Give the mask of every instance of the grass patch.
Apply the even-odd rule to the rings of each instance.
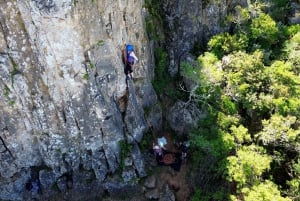
[[[144,110],[144,112],[145,116],[149,116],[149,115],[151,111],[152,107],[148,106],[143,108]]]
[[[142,139],[140,143],[139,143],[141,151],[144,152],[145,152],[151,148],[152,148],[152,143],[154,139],[151,131],[148,131],[148,132],[144,134]]]
[[[7,97],[8,97],[11,91],[10,90],[6,84],[4,86],[4,96]]]
[[[162,48],[156,48],[155,53],[156,66],[155,69],[155,77],[152,83],[153,86],[158,95],[165,95],[172,99],[172,100],[176,100],[180,99],[183,100],[187,99],[188,95],[187,93],[179,89],[180,78],[176,77],[177,78],[171,78],[167,71],[168,59],[167,51]]]
[[[76,6],[78,2],[78,0],[73,0],[74,7],[75,6]]]
[[[162,8],[162,4],[160,0],[145,0],[145,2],[143,6],[144,7],[147,9],[150,14],[150,16],[146,17],[146,28],[148,35],[151,40],[162,40],[164,39],[163,26],[163,17],[162,13],[164,12]]]
[[[83,76],[83,79],[88,80],[89,78],[88,72],[87,74],[86,72]]]
[[[121,168],[124,169],[125,167],[125,159],[128,155],[128,153],[131,153],[132,147],[132,145],[128,143],[124,140],[120,140],[119,142],[120,150],[121,150],[120,153],[121,162],[120,163]]]
[[[18,67],[16,63],[12,60],[11,59],[13,66],[13,68],[11,72],[10,73],[12,85],[13,87],[14,81],[14,76],[17,74],[21,73],[18,69]]]
[[[10,100],[9,103],[10,107],[11,106],[15,105],[15,101],[14,100]]]
[[[95,68],[95,65],[91,62],[89,62],[90,68],[93,69]]]
[[[160,48],[157,48],[155,51],[155,58],[156,62],[155,73],[155,78],[152,83],[155,90],[158,94],[162,94],[168,85],[169,81],[170,83],[170,78],[167,72],[167,57],[168,57],[167,53],[164,49]]]
[[[104,40],[99,40],[97,43],[98,46],[103,46],[105,42]]]
[[[91,173],[89,178],[87,179],[86,180],[86,184],[90,185],[91,184],[95,181],[96,181],[96,175],[93,169],[89,170],[90,174]]]

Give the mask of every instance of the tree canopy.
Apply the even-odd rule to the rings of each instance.
[[[182,65],[182,75],[190,78],[196,83],[196,87],[191,92],[190,96],[206,114],[189,136],[192,145],[194,170],[199,172],[199,178],[206,181],[196,183],[195,196],[211,197],[215,200],[242,200],[246,201],[291,200],[300,200],[300,94],[300,25],[288,25],[284,18],[279,16],[272,8],[276,7],[283,12],[288,12],[288,1],[282,0],[265,1],[261,0],[250,4],[248,8],[236,7],[234,15],[228,16],[228,21],[234,25],[234,31],[221,33],[213,36],[209,42],[207,51],[198,57],[198,66]],[[221,184],[217,188],[215,184]]]

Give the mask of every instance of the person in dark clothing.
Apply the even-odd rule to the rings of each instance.
[[[155,156],[157,160],[157,161],[161,161],[163,158],[163,151],[161,147],[157,145],[153,145],[153,148]]]
[[[133,79],[131,78],[134,78],[132,76],[133,70],[132,69],[132,65],[127,62],[125,65],[125,69],[124,74],[125,72],[127,80],[129,78]]]
[[[179,144],[181,152],[181,157],[182,161],[186,162],[188,149],[189,145],[189,142],[187,141],[183,141],[185,142],[180,142]]]

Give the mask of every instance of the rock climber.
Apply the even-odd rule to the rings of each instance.
[[[125,70],[126,78],[129,79],[133,79],[133,78],[132,74],[133,72],[132,68],[135,61],[138,62],[138,58],[136,56],[134,52],[134,48],[133,45],[127,44],[123,45],[125,46],[123,52],[124,50],[123,54],[125,66]]]

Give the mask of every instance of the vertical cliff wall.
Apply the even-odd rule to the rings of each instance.
[[[221,32],[228,31],[230,27],[226,22],[226,16],[229,14],[234,12],[234,7],[237,5],[247,6],[247,0],[207,0],[197,1],[189,0],[191,1],[179,0],[163,0],[163,8],[165,16],[165,32],[167,33],[166,42],[169,59],[169,64],[168,71],[171,76],[175,76],[178,72],[181,62],[186,60],[187,56],[192,52],[199,54],[206,48],[206,44],[211,37],[216,34]]]
[[[37,196],[49,197],[61,192],[71,200],[80,200],[80,196],[86,196],[85,201],[101,195],[106,191],[113,192],[126,186],[137,178],[145,176],[144,163],[137,144],[147,130],[149,121],[158,130],[160,126],[160,117],[145,117],[142,107],[155,108],[156,96],[151,84],[153,69],[149,44],[144,30],[142,2],[134,0],[118,0],[114,1],[96,0],[0,0],[0,166],[0,200],[24,200]],[[135,81],[126,82],[121,55],[122,45],[127,42],[133,43],[139,60],[134,69]],[[120,142],[130,143],[131,152],[121,158]],[[121,170],[121,181],[117,180],[114,176],[117,170]],[[126,158],[125,167],[119,168]],[[98,189],[94,193],[90,193],[92,189]]]

